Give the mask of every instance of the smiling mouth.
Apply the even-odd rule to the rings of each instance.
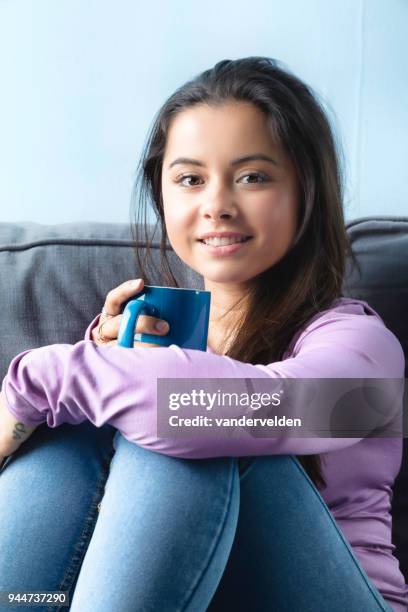
[[[244,243],[252,239],[252,236],[248,236],[242,239],[230,239],[226,238],[216,239],[198,239],[198,241],[208,246],[216,247],[230,246],[232,245]]]
[[[251,236],[241,240],[227,243],[216,244],[210,242],[208,243],[201,239],[196,240],[202,244],[203,250],[206,253],[211,257],[219,260],[226,257],[234,257],[246,251],[245,245],[254,237]]]

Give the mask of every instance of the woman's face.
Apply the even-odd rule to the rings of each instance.
[[[299,193],[294,167],[283,151],[272,142],[264,114],[251,104],[240,102],[229,102],[219,107],[199,105],[186,110],[174,117],[169,129],[162,169],[162,187],[165,221],[169,240],[177,255],[188,265],[204,277],[207,287],[214,283],[246,287],[249,281],[279,261],[287,251],[294,240],[297,224]],[[228,246],[207,245],[200,239],[204,233],[235,232],[251,239],[238,245]],[[255,159],[236,161],[251,156]],[[258,155],[270,159],[258,159]]]

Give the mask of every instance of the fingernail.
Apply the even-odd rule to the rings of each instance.
[[[155,327],[157,331],[161,332],[165,332],[168,330],[169,326],[167,322],[164,321],[160,321],[156,323]]]
[[[136,279],[138,280],[133,280],[129,283],[131,287],[135,287],[139,285],[140,285],[140,279]]]

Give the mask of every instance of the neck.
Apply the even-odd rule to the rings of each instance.
[[[218,352],[225,352],[233,339],[232,334],[235,326],[243,314],[245,308],[246,302],[245,298],[248,292],[248,288],[241,285],[227,285],[223,283],[215,283],[205,279],[205,289],[211,292],[211,300],[208,337],[208,344],[213,351]]]

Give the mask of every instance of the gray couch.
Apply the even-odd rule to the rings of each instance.
[[[32,223],[0,223],[0,336],[1,340],[0,369],[1,381],[5,374],[9,363],[16,354],[27,349],[55,343],[74,343],[82,339],[87,325],[102,307],[106,293],[113,287],[128,279],[139,277],[129,226],[122,224],[80,223],[49,226]],[[361,268],[361,273],[349,264],[342,294],[365,300],[377,310],[387,325],[398,336],[407,357],[408,353],[408,217],[363,217],[348,223],[347,228]],[[393,508],[393,540],[403,573],[408,581],[408,457],[407,440],[404,440],[405,447],[402,467],[394,489]],[[202,277],[186,269],[175,253],[170,252],[170,260],[180,286],[203,288]],[[158,276],[152,278],[152,284],[162,284]],[[158,242],[153,253],[158,254]]]

